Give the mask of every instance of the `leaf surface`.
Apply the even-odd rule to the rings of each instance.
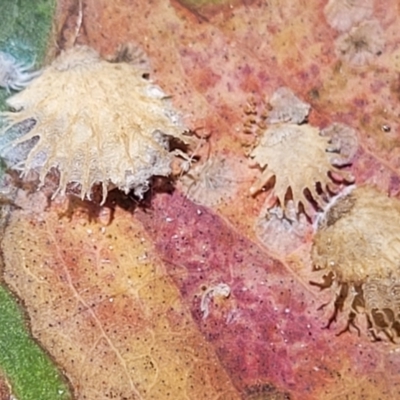
[[[135,42],[149,55],[152,79],[172,98],[173,105],[183,114],[186,124],[200,135],[211,137],[199,148],[200,163],[212,158],[229,159],[230,172],[215,180],[202,179],[203,200],[217,188],[223,199],[209,209],[187,198],[192,185],[179,184],[175,193],[152,193],[150,209],[126,207],[127,199],[110,199],[103,209],[94,205],[73,203],[70,221],[62,215],[66,206],[60,199],[46,208],[43,195],[20,196],[18,202],[22,209],[13,211],[3,244],[6,259],[5,280],[24,301],[35,336],[63,368],[78,398],[120,397],[137,398],[246,399],[289,398],[297,399],[398,398],[400,357],[396,346],[388,342],[370,342],[367,323],[361,321],[359,331],[350,324],[346,329],[347,316],[339,313],[327,329],[332,312],[332,294],[309,284],[313,279],[311,255],[312,227],[308,224],[299,237],[290,224],[272,229],[264,242],[254,231],[268,193],[250,197],[249,189],[262,173],[259,167],[250,168],[248,156],[257,143],[268,102],[275,90],[284,85],[312,107],[308,123],[320,130],[335,122],[348,125],[357,132],[359,147],[349,168],[357,184],[368,183],[396,198],[400,190],[398,121],[399,105],[398,47],[400,36],[398,4],[393,0],[375,8],[373,16],[382,28],[384,46],[382,52],[347,54],[339,44],[350,40],[328,24],[320,1],[221,2],[165,1],[88,1],[62,3],[58,41],[62,46],[72,42],[89,44],[106,56],[113,55],[120,44]],[[284,177],[289,171],[275,167],[275,173]],[[205,174],[213,174],[213,168],[206,167]],[[360,48],[353,44],[348,51]]]

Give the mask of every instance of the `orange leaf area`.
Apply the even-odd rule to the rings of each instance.
[[[54,203],[49,209],[38,211],[37,205],[43,200],[40,194],[19,202],[26,209],[13,212],[4,238],[5,280],[22,299],[29,315],[33,334],[62,368],[72,385],[77,399],[186,399],[239,398],[227,374],[221,367],[211,347],[198,331],[187,309],[183,305],[179,294],[156,256],[147,236],[130,212],[117,208],[111,223],[106,226],[108,209],[102,209],[99,221],[88,222],[88,215],[84,209],[76,211],[70,219],[61,216],[66,204]],[[36,203],[36,211],[28,208],[29,203]]]

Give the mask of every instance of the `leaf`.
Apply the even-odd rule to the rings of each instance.
[[[79,398],[108,398],[145,399],[170,397],[175,399],[192,398],[207,399],[219,396],[234,399],[239,397],[225,372],[219,365],[213,350],[201,336],[181,301],[180,296],[154,252],[151,243],[130,212],[116,208],[112,223],[108,226],[99,222],[88,223],[86,212],[75,212],[71,220],[59,217],[65,210],[57,202],[40,216],[25,203],[22,210],[13,214],[3,240],[5,252],[5,280],[19,296],[23,297],[26,309],[31,318],[32,334],[45,346],[65,372]],[[38,196],[30,200],[39,204],[43,197]]]
[[[38,398],[52,400],[58,399],[62,400],[71,398],[68,387],[48,357],[29,335],[24,317],[11,295],[4,287],[0,286],[0,364],[5,373],[9,378],[9,382],[12,383],[12,393],[19,399],[34,400]],[[0,378],[0,399],[7,398],[1,394],[7,391],[7,384],[2,384]]]
[[[400,397],[399,353],[391,342],[371,342],[366,321],[356,329],[346,314],[332,310],[332,293],[309,284],[315,278],[311,256],[313,225],[293,246],[289,220],[270,234],[268,242],[259,241],[254,229],[268,194],[251,197],[249,190],[262,174],[261,168],[249,168],[249,156],[268,124],[268,101],[277,88],[285,86],[311,106],[308,124],[320,130],[334,124],[345,124],[357,133],[359,150],[349,149],[352,165],[340,166],[340,170],[354,174],[356,185],[375,185],[382,193],[399,196],[400,178],[398,45],[400,34],[396,1],[374,6],[372,17],[380,26],[379,50],[358,58],[359,36],[347,47],[356,53],[357,64],[352,55],[340,57],[337,39],[342,34],[324,13],[326,2],[283,1],[218,3],[185,1],[88,1],[64,3],[62,9],[74,11],[64,24],[57,43],[89,44],[107,58],[122,44],[135,42],[150,56],[150,77],[170,95],[175,108],[185,116],[185,124],[209,140],[199,148],[198,166],[215,165],[213,157],[227,156],[231,171],[218,180],[218,201],[207,202],[211,210],[184,197],[190,186],[172,193],[160,193],[155,184],[148,209],[122,210],[130,200],[117,195],[103,209],[90,204],[86,211],[72,202],[70,222],[58,215],[65,211],[61,197],[44,211],[40,195],[17,200],[22,209],[13,211],[3,247],[6,259],[6,280],[24,301],[32,323],[32,332],[65,370],[78,398],[137,392],[144,398],[166,398],[165,394],[193,398],[269,398],[336,399],[340,398],[389,399]],[[201,203],[216,186],[200,183],[195,200]],[[100,222],[109,208],[116,209],[112,222]],[[304,162],[313,167],[316,160],[305,153]],[[349,23],[358,25],[360,12]],[[50,193],[51,181],[40,193]],[[285,177],[278,158],[276,169]],[[286,152],[305,151],[301,148],[290,148]],[[146,253],[149,262],[137,259]],[[134,365],[134,372],[123,366]],[[327,207],[329,197],[320,204]]]

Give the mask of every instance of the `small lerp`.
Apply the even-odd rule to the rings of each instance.
[[[266,121],[270,124],[267,128],[261,130],[261,135],[257,145],[250,154],[250,158],[263,170],[262,174],[249,190],[254,195],[265,187],[274,188],[270,191],[268,200],[275,198],[268,208],[278,205],[284,210],[291,190],[289,199],[293,201],[296,211],[301,203],[306,209],[311,197],[315,203],[319,203],[319,208],[324,209],[323,197],[327,198],[338,189],[337,183],[352,182],[354,178],[349,171],[343,168],[350,164],[357,151],[358,145],[356,132],[351,128],[343,124],[335,123],[322,131],[306,122],[311,106],[298,99],[290,89],[282,87],[275,92],[270,101],[271,110]],[[312,210],[308,207],[308,213],[312,215]]]

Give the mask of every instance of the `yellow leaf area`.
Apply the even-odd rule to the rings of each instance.
[[[22,209],[12,213],[3,241],[5,267],[4,274],[5,281],[23,301],[30,319],[32,333],[47,350],[63,370],[75,391],[76,399],[235,399],[239,398],[228,377],[219,364],[213,351],[196,329],[188,310],[182,305],[180,295],[166,274],[163,264],[156,258],[152,247],[132,213],[117,208],[110,224],[108,209],[101,209],[99,220],[89,223],[87,209],[75,210],[70,220],[62,216],[65,211],[66,203],[54,203],[44,211],[37,206],[43,201],[38,194],[22,202]],[[35,204],[35,209],[28,209],[29,204]]]

